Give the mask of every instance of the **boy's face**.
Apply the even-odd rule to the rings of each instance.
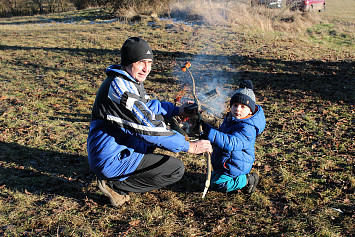
[[[126,67],[126,71],[138,82],[143,82],[151,71],[152,64],[152,60],[150,59],[144,59],[131,64],[127,66]]]
[[[247,106],[243,104],[239,103],[233,103],[231,107],[231,112],[232,116],[238,119],[241,119],[247,117],[247,116],[252,114],[251,109]]]

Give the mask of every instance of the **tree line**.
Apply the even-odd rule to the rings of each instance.
[[[31,15],[44,14],[60,12],[64,12],[74,10],[80,10],[85,9],[89,7],[107,7],[113,12],[123,8],[133,8],[139,11],[139,8],[145,7],[154,8],[156,4],[168,6],[168,3],[172,0],[0,0],[0,17],[26,16]]]

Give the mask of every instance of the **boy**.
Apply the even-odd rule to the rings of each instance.
[[[212,143],[213,147],[213,151],[211,159],[213,168],[211,183],[211,189],[221,192],[232,192],[243,188],[249,194],[253,193],[259,180],[258,173],[253,173],[249,174],[255,159],[254,148],[256,136],[264,131],[266,123],[264,113],[260,105],[256,105],[256,100],[253,91],[253,84],[249,79],[241,83],[239,88],[232,96],[230,102],[231,111],[226,117],[218,130],[207,124],[203,124],[204,137]]]

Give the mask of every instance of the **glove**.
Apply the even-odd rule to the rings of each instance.
[[[192,102],[193,101],[188,101],[179,107],[179,116],[188,117],[195,115],[198,113],[198,108],[197,104]]]
[[[187,114],[193,114],[199,112],[197,111],[198,109],[198,105],[195,103],[191,104],[188,104],[188,105],[184,107],[184,112]]]

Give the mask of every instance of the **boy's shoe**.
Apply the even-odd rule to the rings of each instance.
[[[246,175],[247,177],[247,184],[243,189],[244,192],[248,194],[252,194],[254,192],[257,185],[259,181],[259,177],[257,173],[250,173]]]
[[[116,192],[107,185],[107,182],[109,181],[105,180],[97,179],[98,186],[101,191],[102,192],[111,199],[110,200],[110,201],[113,206],[119,206],[130,200],[130,199],[129,195],[121,195]]]

